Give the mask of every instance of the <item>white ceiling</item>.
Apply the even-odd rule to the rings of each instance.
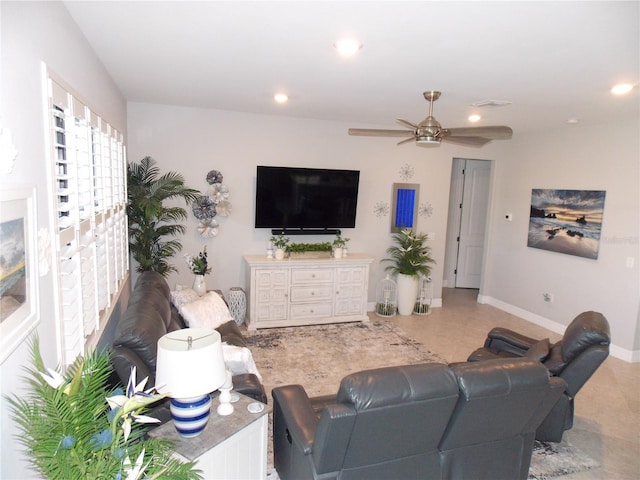
[[[233,1],[105,2],[68,1],[64,3],[128,101],[146,102],[343,121],[354,127],[375,125],[394,129],[397,116],[417,123],[427,115],[428,104],[421,95],[424,90],[441,90],[444,94],[434,106],[434,116],[446,127],[468,126],[467,116],[475,110],[484,117],[479,125],[509,125],[517,132],[569,127],[566,119],[576,116],[583,125],[639,120],[638,88],[623,98],[611,96],[609,88],[620,81],[637,84],[640,78],[640,2],[424,2],[324,2]],[[358,56],[348,59],[339,57],[332,46],[336,39],[347,34],[356,36],[364,45]],[[469,104],[485,100],[511,100],[511,106],[474,108]],[[272,94],[281,90],[289,94],[291,100],[286,105],[275,105]],[[246,125],[249,133],[258,125]]]

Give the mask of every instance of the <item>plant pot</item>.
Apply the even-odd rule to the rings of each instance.
[[[193,290],[200,296],[202,296],[207,292],[207,288],[204,275],[195,275],[193,286]]]
[[[401,274],[397,274],[397,303],[398,315],[412,315],[418,292],[418,278],[409,275]]]
[[[284,259],[285,255],[285,250],[281,248],[277,248],[275,251],[275,257],[277,260],[281,260]]]
[[[333,254],[334,258],[338,259],[342,258],[343,254],[343,249],[340,247],[335,247],[333,251]]]

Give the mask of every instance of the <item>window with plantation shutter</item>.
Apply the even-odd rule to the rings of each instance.
[[[51,130],[52,157],[50,173],[55,211],[55,258],[54,266],[57,290],[57,317],[61,332],[63,363],[68,365],[80,354],[84,354],[87,348],[95,346],[99,333],[111,313],[112,304],[128,273],[128,245],[126,215],[126,157],[122,134],[103,119],[58,79],[48,76],[49,119]]]

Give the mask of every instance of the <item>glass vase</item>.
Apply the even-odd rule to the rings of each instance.
[[[195,275],[193,286],[193,290],[200,296],[202,296],[207,292],[207,288],[206,284],[205,277],[204,275]]]

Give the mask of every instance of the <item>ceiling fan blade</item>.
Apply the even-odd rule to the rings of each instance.
[[[414,136],[409,138],[405,139],[397,143],[397,145],[401,145],[410,142],[414,142],[415,140]]]
[[[467,137],[472,137],[476,136],[496,140],[504,140],[511,139],[513,132],[511,128],[506,126],[480,126],[476,127],[471,127],[451,128],[446,130],[448,136]]]
[[[453,144],[468,146],[475,146],[479,147],[484,145],[492,141],[492,139],[482,137],[468,136],[459,136],[448,136],[442,137],[441,141]]]
[[[397,130],[375,129],[365,129],[352,128],[348,129],[348,135],[361,136],[373,136],[396,137],[400,137],[413,136],[413,131],[405,130]]]
[[[417,125],[413,123],[403,119],[397,118],[396,121],[398,123],[414,130],[418,129],[418,127]]]

